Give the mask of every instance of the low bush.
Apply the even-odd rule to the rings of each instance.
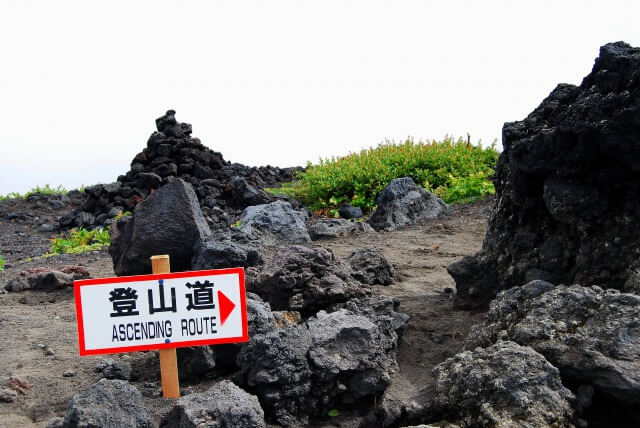
[[[410,139],[398,144],[390,142],[340,158],[321,159],[317,165],[308,164],[306,171],[299,173],[296,181],[288,183],[277,189],[266,189],[271,193],[276,194],[283,193],[296,198],[313,210],[331,214],[340,205],[345,202],[361,208],[368,213],[375,208],[377,197],[392,179],[409,176],[418,184],[441,197],[448,203],[463,203],[485,195],[494,193],[493,185],[488,178],[492,173],[499,155],[494,143],[488,147],[470,144],[460,139],[456,141],[447,137],[443,141],[421,142],[416,143]]]
[[[92,230],[88,230],[84,228],[73,228],[67,235],[51,239],[50,250],[49,255],[66,253],[73,254],[97,250],[110,244],[110,239],[109,228],[100,228]]]
[[[17,198],[26,198],[31,195],[36,193],[40,194],[49,195],[63,195],[69,193],[63,186],[51,187],[48,183],[43,186],[37,186],[33,188],[26,193],[22,194],[15,192],[10,193],[4,196],[0,196],[0,200],[12,199]]]

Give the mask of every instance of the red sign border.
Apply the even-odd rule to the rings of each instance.
[[[247,311],[244,267],[235,268],[219,269],[183,272],[115,277],[109,278],[96,278],[74,281],[74,292],[78,332],[79,350],[80,356],[143,351],[184,347],[247,342],[249,341],[248,332]],[[242,336],[217,339],[208,339],[165,343],[86,350],[85,343],[80,287],[85,286],[124,283],[165,279],[184,278],[213,275],[225,275],[227,274],[238,274],[239,278],[242,318]]]

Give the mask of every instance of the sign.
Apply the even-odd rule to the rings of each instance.
[[[78,325],[80,356],[87,355],[139,351],[240,342],[248,342],[248,332],[244,272],[242,268],[224,269],[83,280],[74,282],[75,299]]]

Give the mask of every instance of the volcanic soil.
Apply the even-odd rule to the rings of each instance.
[[[154,422],[158,424],[172,406],[171,400],[160,398],[159,369],[157,354],[153,352],[84,357],[79,357],[73,290],[69,288],[53,292],[29,291],[18,293],[4,293],[4,284],[25,269],[43,266],[58,268],[70,264],[86,266],[92,277],[114,276],[111,260],[106,250],[74,255],[59,255],[46,258],[38,257],[47,251],[49,239],[56,233],[40,231],[44,219],[52,219],[72,209],[70,202],[64,207],[52,207],[44,201],[9,200],[0,203],[0,251],[8,265],[0,273],[0,386],[9,384],[18,394],[13,402],[0,402],[0,427],[32,426],[43,427],[54,417],[63,417],[73,395],[103,377],[93,369],[104,357],[128,360],[133,368],[134,384],[141,392]],[[455,208],[451,214],[418,226],[412,226],[394,232],[376,233],[318,241],[313,244],[332,249],[337,257],[344,259],[355,249],[365,246],[377,247],[394,267],[394,283],[388,286],[374,286],[374,293],[395,297],[400,301],[399,311],[411,317],[397,356],[399,367],[384,398],[386,402],[419,402],[428,399],[434,383],[431,373],[432,367],[461,351],[462,343],[471,326],[482,321],[483,313],[455,310],[452,305],[454,282],[445,270],[448,265],[479,250],[485,234],[488,217],[493,201],[487,200]],[[366,416],[360,411],[346,411],[339,417],[315,422],[317,426],[357,426]],[[204,390],[212,383],[223,377],[233,377],[228,373],[214,373],[196,384],[182,384],[182,394]]]

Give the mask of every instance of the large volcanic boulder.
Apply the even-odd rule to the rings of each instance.
[[[386,230],[394,230],[399,228],[435,218],[448,210],[448,205],[426,190],[416,185],[412,178],[408,177],[393,179],[386,188],[382,191],[377,200],[377,207],[367,222],[377,231]]]
[[[573,427],[574,410],[573,405],[575,397],[562,383],[558,369],[553,366],[541,355],[528,347],[524,347],[512,342],[504,341],[485,349],[480,348],[460,353],[437,366],[433,371],[436,382],[434,402],[447,420],[452,420],[466,427],[477,426],[508,427],[512,426],[527,427]]]
[[[458,305],[478,306],[487,302],[500,291],[536,279],[559,283],[596,284],[606,288],[629,289],[637,284],[637,263],[640,245],[640,229],[634,226],[640,219],[640,182],[636,179],[640,166],[640,49],[618,42],[603,46],[591,72],[579,87],[562,83],[523,121],[504,124],[503,130],[503,152],[499,159],[495,175],[496,205],[482,249],[479,253],[451,266],[449,271],[456,281]]]
[[[250,235],[258,237],[263,244],[270,245],[304,243],[312,242],[305,225],[304,218],[305,214],[299,211],[294,210],[289,202],[279,200],[271,203],[252,206],[248,207],[242,212],[240,230]]]
[[[559,286],[538,280],[500,292],[492,303],[485,322],[473,328],[465,342],[465,348],[487,347],[499,340],[508,340],[532,347],[559,369],[564,378],[570,379],[577,384],[592,385],[595,389],[619,402],[637,405],[640,401],[640,296],[621,293],[612,289],[604,290],[599,287]]]
[[[371,287],[358,281],[352,277],[352,271],[348,266],[335,257],[331,249],[319,248],[309,248],[301,246],[292,246],[279,249],[271,259],[267,261],[259,272],[249,271],[247,277],[247,289],[268,301],[274,310],[285,310],[289,309],[299,311],[305,315],[310,315],[333,304],[345,302],[353,298],[363,297],[371,293]]]
[[[397,368],[395,357],[398,340],[398,332],[404,329],[408,316],[394,312],[391,299],[380,298],[375,302],[349,302],[344,308],[331,313],[321,311],[302,325],[292,325],[264,334],[255,335],[239,354],[238,363],[242,369],[248,389],[259,397],[266,413],[274,417],[279,424],[286,426],[300,426],[308,424],[309,418],[326,415],[327,411],[342,403],[352,403],[356,400],[381,394],[390,384],[390,376]]]
[[[274,186],[293,179],[295,175],[301,168],[251,167],[225,161],[221,153],[213,151],[202,144],[198,138],[191,137],[192,129],[190,124],[177,122],[174,110],[169,110],[166,114],[156,120],[156,131],[149,137],[146,148],[135,156],[131,163],[131,168],[126,174],[119,176],[116,182],[92,186],[85,189],[86,200],[82,208],[61,220],[60,226],[64,228],[76,225],[91,227],[107,223],[120,212],[132,210],[136,205],[150,194],[170,181],[172,177],[180,178],[192,185],[205,214],[213,222],[228,226],[228,219],[223,219],[218,210],[222,210],[231,216],[235,216],[247,206],[271,202],[273,198],[260,189],[266,186]]]
[[[216,269],[235,267],[246,267],[259,265],[263,263],[263,258],[259,250],[260,243],[250,235],[244,233],[236,228],[217,230],[211,235],[206,236],[197,241],[194,247],[194,254],[192,260],[192,270]]]
[[[174,271],[190,270],[195,242],[211,233],[208,225],[202,214],[198,201],[191,185],[179,179],[175,179],[155,192],[136,207],[132,215],[119,220],[111,231],[111,241],[109,252],[113,260],[115,274],[120,275],[128,275],[150,273],[151,269],[150,259],[151,255],[166,254],[170,255],[171,266]]]

